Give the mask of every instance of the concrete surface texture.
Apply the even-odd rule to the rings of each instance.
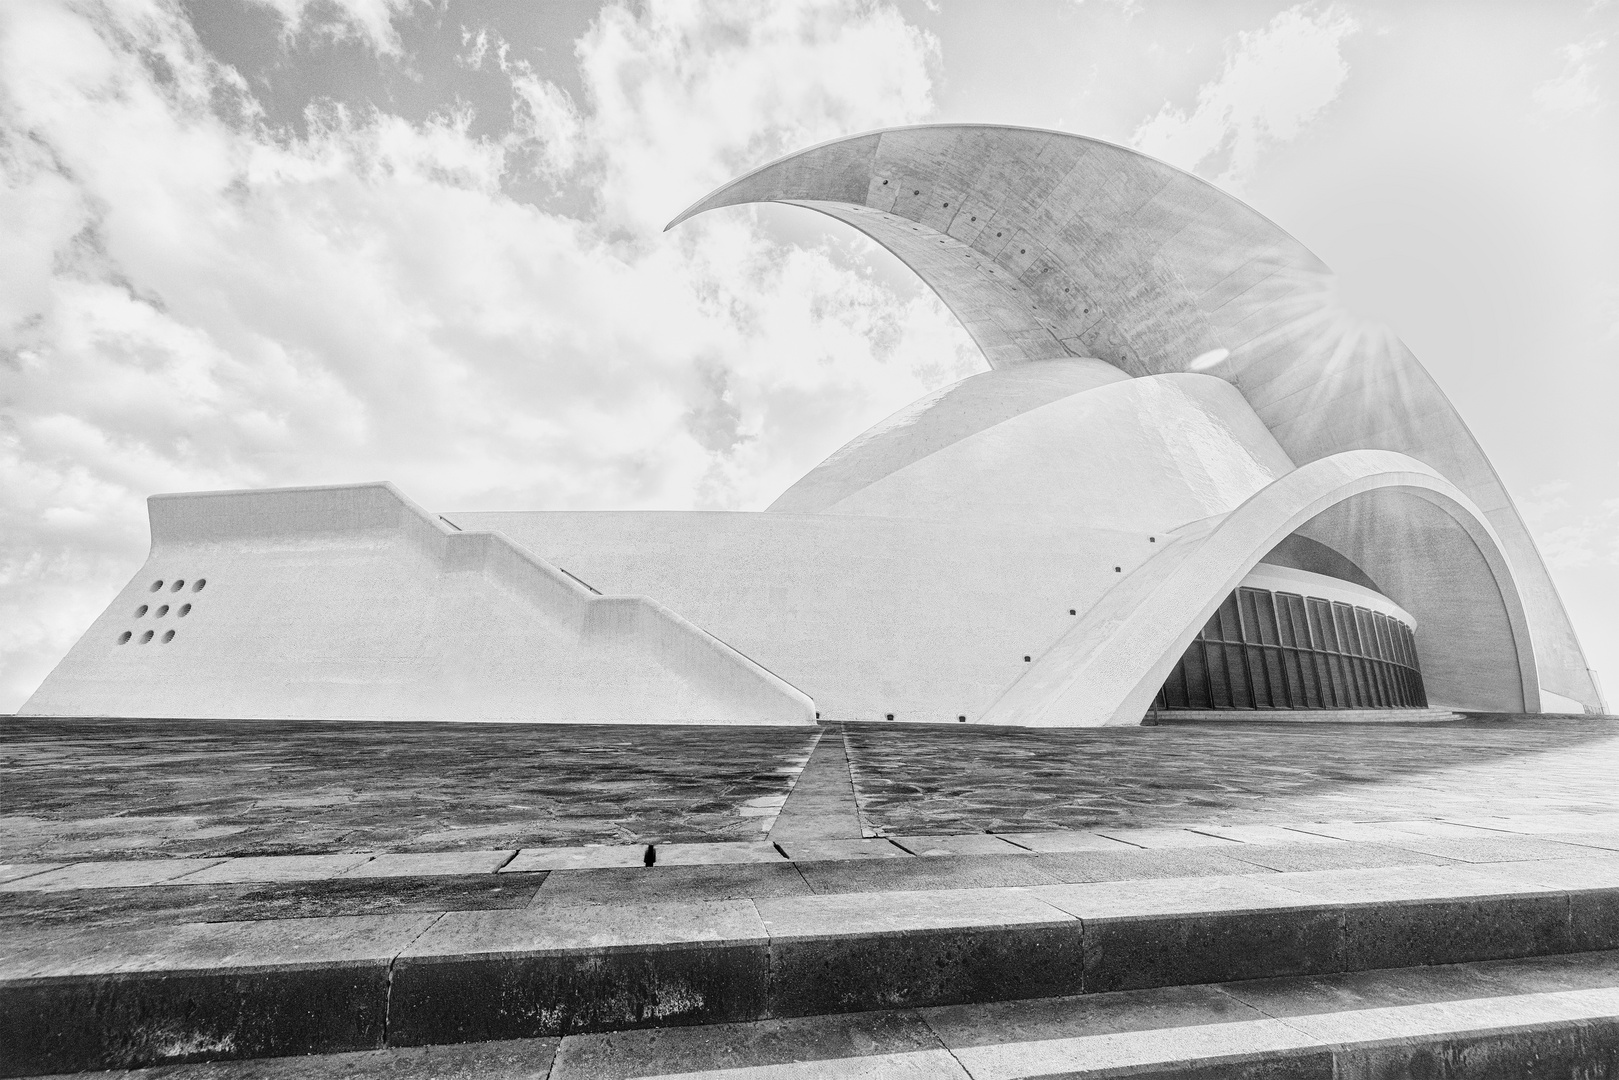
[[[1350,593],[1413,624],[1430,706],[1508,712],[1603,707],[1549,578],[1504,490],[1450,404],[1403,345],[1356,324],[1334,304],[1331,273],[1284,232],[1200,180],[1117,147],[1057,133],[970,126],[899,129],[830,143],[779,161],[727,186],[681,215],[754,200],[803,204],[848,222],[891,248],[941,294],[982,348],[993,369],[929,395],[850,442],[759,513],[422,513],[387,486],[154,497],[152,558],[23,709],[24,714],[753,723],[865,720],[1069,727],[1139,724],[1172,665],[1232,588],[1303,550],[1334,585],[1294,575],[1290,587]]]
[[[1432,725],[1217,725],[1089,731],[923,726],[713,727],[7,719],[0,866],[0,1076],[148,1066],[197,1076],[486,1075],[648,1075],[902,1076],[915,1060],[965,1069],[944,1075],[1221,1075],[1522,1075],[1603,1075],[1619,1048],[1619,791],[1608,780],[1619,746],[1614,720],[1517,716]]]

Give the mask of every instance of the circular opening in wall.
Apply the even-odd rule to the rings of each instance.
[[[1002,232],[997,232],[995,236],[1000,237],[1003,235]]]
[[[192,592],[200,592],[205,587],[207,583],[206,579],[199,578],[192,584]]]
[[[148,606],[143,604],[138,607],[135,612],[135,617],[137,618],[144,617],[148,611]]]
[[[188,615],[192,605],[188,603],[181,606],[177,611],[177,616],[182,617]]]
[[[153,582],[149,589],[152,592],[157,592],[161,590],[164,584],[163,580],[160,579]]]
[[[159,618],[163,617],[169,612],[169,605],[161,605],[154,613],[154,617]]]
[[[143,633],[139,639],[141,644],[148,643],[154,635],[154,631],[148,630]]]
[[[176,579],[170,587],[170,592],[179,592],[184,588],[185,582],[183,579]]]
[[[175,637],[175,632],[173,629],[166,631],[161,640],[164,643],[169,643]]]
[[[913,189],[913,195],[917,195],[921,194],[919,189],[915,189],[914,191]]]
[[[971,216],[970,220],[974,222],[976,222],[976,216]]]
[[[1026,254],[1026,249],[1022,248],[1020,248],[1020,254]]]
[[[883,186],[887,186],[889,184],[889,180],[886,179],[882,181]]]
[[[948,208],[949,204],[948,202],[944,202],[942,207]]]
[[[129,642],[132,636],[131,631],[124,631],[118,636],[117,643],[121,645]]]

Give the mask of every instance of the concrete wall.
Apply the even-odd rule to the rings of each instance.
[[[678,217],[755,200],[803,205],[846,222],[891,249],[940,294],[996,368],[1066,357],[1097,357],[1136,377],[1190,369],[1199,358],[1228,354],[1210,370],[1240,389],[1291,459],[1300,464],[1355,449],[1386,449],[1427,462],[1460,488],[1487,517],[1513,568],[1536,641],[1540,681],[1559,694],[1596,709],[1601,700],[1555,588],[1520,517],[1477,443],[1438,386],[1399,340],[1342,308],[1331,271],[1298,242],[1250,208],[1197,178],[1125,148],[1057,132],[978,125],[936,125],[883,131],[828,143],[774,162],[721,188]]]
[[[1142,533],[1019,525],[822,515],[704,512],[603,512],[449,513],[445,516],[466,527],[494,529],[601,590],[652,594],[811,696],[824,719],[954,722],[962,714],[974,720],[1026,666],[1022,657],[1044,652],[1092,602],[1118,579],[1147,561],[1158,548]]]
[[[655,595],[812,696],[825,719],[976,720],[994,699],[1106,592],[1164,548],[1160,537],[1186,522],[1226,514],[1293,467],[1239,394],[1222,380],[1189,373],[1139,379],[1094,378],[1094,368],[1055,372],[1035,394],[1023,371],[991,371],[933,397],[834,458],[826,482],[804,483],[802,493],[848,492],[818,514],[614,513],[448,514],[458,525],[496,530],[599,588]],[[976,402],[974,414],[1005,417],[987,425],[951,414],[963,398]]]
[[[1345,503],[1361,503],[1366,509],[1350,515],[1377,528],[1380,520],[1397,530],[1399,519],[1379,519],[1379,514],[1412,514],[1411,498],[1447,517],[1458,544],[1407,549],[1404,557],[1423,566],[1411,579],[1444,583],[1441,592],[1465,598],[1471,617],[1465,627],[1446,622],[1446,608],[1429,604],[1430,592],[1392,587],[1388,595],[1414,615],[1421,628],[1419,655],[1431,705],[1505,711],[1539,711],[1540,704],[1530,632],[1510,569],[1485,516],[1454,486],[1422,462],[1386,451],[1353,451],[1309,463],[1261,491],[1228,516],[1191,524],[1171,535],[1165,551],[1111,590],[985,712],[985,723],[1031,726],[1096,726],[1138,724],[1171,667],[1217,606],[1280,540]],[[1473,546],[1477,560],[1455,558],[1461,544]],[[1421,511],[1416,519],[1438,531]]]
[[[155,497],[150,502],[153,542],[149,560],[20,711],[31,714],[209,717],[332,717],[626,722],[813,723],[813,704],[805,695],[659,603],[640,596],[598,596],[497,534],[457,531],[406,501],[390,484]]]

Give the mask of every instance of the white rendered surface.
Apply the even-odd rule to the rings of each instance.
[[[150,560],[23,708],[26,713],[160,716],[276,716],[804,724],[820,718],[1045,725],[1135,724],[1191,638],[1234,586],[1303,573],[1255,564],[1292,533],[1320,542],[1360,568],[1384,595],[1318,583],[1421,627],[1418,650],[1431,703],[1440,708],[1535,711],[1545,702],[1600,702],[1551,584],[1505,492],[1443,395],[1399,342],[1352,323],[1334,304],[1330,271],[1274,225],[1198,180],[1121,148],[1049,132],[942,126],[872,134],[799,153],[729,185],[691,211],[753,200],[799,202],[856,225],[904,258],[955,310],[995,368],[929,395],[851,441],[781,495],[766,513],[423,513],[387,485],[153,497]],[[209,579],[187,615],[136,611],[160,603],[149,582]]]
[[[495,534],[455,530],[409,503],[389,484],[155,497],[150,501],[153,544],[147,563],[20,710],[26,714],[204,717],[318,717],[632,722],[813,723],[813,704],[802,693],[646,596],[599,596]]]
[[[886,130],[830,142],[783,158],[724,186],[675,219],[723,206],[767,200],[805,206],[846,222],[889,248],[940,294],[996,368],[1066,357],[1098,357],[1135,376],[1190,370],[1193,364],[1236,385],[1293,461],[1300,464],[1354,449],[1398,451],[1435,467],[1485,514],[1511,566],[1534,637],[1538,682],[1595,710],[1602,703],[1554,586],[1518,513],[1482,451],[1438,386],[1404,345],[1384,329],[1360,323],[1339,304],[1333,273],[1293,238],[1248,207],[1193,176],[1125,148],[1059,132],[981,125],[934,125]]]
[[[1393,492],[1433,507],[1478,554],[1478,564],[1452,564],[1421,550],[1406,553],[1445,594],[1467,599],[1448,608],[1405,604],[1426,627],[1418,645],[1430,707],[1538,712],[1540,705],[1528,627],[1511,573],[1481,512],[1453,485],[1420,461],[1385,451],[1353,451],[1312,462],[1265,489],[1219,522],[1198,522],[1173,539],[1162,555],[1107,594],[986,712],[982,722],[1026,726],[1100,726],[1138,723],[1173,665],[1222,600],[1278,541],[1324,512],[1354,500]]]

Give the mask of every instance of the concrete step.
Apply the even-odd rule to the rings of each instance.
[[[1343,710],[1226,709],[1222,710],[1150,710],[1142,722],[1149,726],[1163,724],[1209,722],[1384,724],[1447,723],[1467,719],[1462,713],[1441,709],[1361,709]]]
[[[410,1080],[457,1078],[589,1080],[660,1076],[700,1080],[823,1080],[830,1077],[901,1077],[1000,1080],[1039,1077],[1115,1077],[1254,1076],[1331,1080],[1347,1076],[1608,1077],[1619,1067],[1619,952],[1567,956],[1107,993],[1074,997],[786,1019],[648,1031],[632,1031],[299,1057],[164,1070],[165,1079],[252,1080],[384,1076]]]
[[[1619,948],[1619,857],[1606,854],[1532,861],[1225,875],[1045,885],[773,896],[660,903],[537,901],[525,908],[207,922],[140,928],[54,924],[9,930],[0,944],[0,1016],[7,1018],[0,1073],[9,1076],[207,1060],[266,1057],[819,1016],[896,1007],[921,1008],[1564,954]]]

